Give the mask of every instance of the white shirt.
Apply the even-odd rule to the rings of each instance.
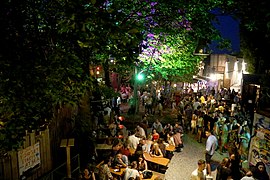
[[[207,151],[209,155],[213,155],[215,151],[218,144],[217,138],[213,135],[211,135],[207,138],[206,145],[206,151]]]
[[[127,180],[131,177],[134,177],[132,178],[136,179],[136,177],[140,177],[138,170],[134,169],[127,168],[125,171],[124,177],[123,180]]]
[[[132,149],[136,150],[137,146],[139,143],[139,138],[136,137],[134,133],[132,136],[131,134],[128,138],[130,144],[129,144]]]
[[[121,103],[121,99],[118,95],[117,101],[117,105],[120,105]]]
[[[191,177],[190,179],[193,180],[201,180],[200,177],[201,175],[203,179],[206,179],[206,175],[207,175],[206,169],[204,169],[202,173],[201,174],[200,176],[200,172],[199,174],[198,169],[196,169],[192,172]]]
[[[143,137],[146,137],[145,131],[142,127],[138,126],[137,128],[138,132],[139,135]]]

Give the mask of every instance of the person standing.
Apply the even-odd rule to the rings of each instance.
[[[205,153],[206,165],[207,173],[210,177],[211,175],[211,168],[210,163],[211,159],[214,154],[218,144],[217,138],[213,135],[212,135],[211,131],[207,130],[206,131],[206,135],[207,139],[206,144],[206,149]]]
[[[207,175],[205,167],[205,161],[201,159],[199,159],[197,165],[198,163],[198,168],[193,171],[191,175],[191,178],[189,179],[194,180],[205,180],[206,178],[206,173]]]
[[[231,174],[230,163],[230,159],[228,158],[224,158],[217,168],[217,175],[216,180],[224,180],[231,179]]]
[[[269,176],[266,170],[266,167],[264,163],[260,161],[258,162],[257,162],[255,170],[253,173],[253,177],[257,180],[269,180]]]

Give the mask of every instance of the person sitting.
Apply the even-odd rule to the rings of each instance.
[[[128,160],[127,156],[123,155],[120,153],[118,153],[113,160],[112,166],[115,167],[126,168],[128,165]]]
[[[139,138],[137,137],[136,136],[134,131],[131,131],[130,134],[132,135],[129,135],[128,140],[130,148],[134,149],[135,151],[137,147],[137,146],[139,143]]]
[[[173,126],[169,123],[164,126],[164,130],[162,131],[164,131],[164,135],[166,135],[170,133],[171,132],[173,132]]]
[[[113,143],[111,151],[111,156],[113,157],[117,155],[115,154],[118,154],[122,146],[122,144],[120,140],[119,139],[115,139]]]
[[[84,170],[79,179],[82,180],[95,180],[95,175],[93,171],[90,172],[89,168],[87,167],[85,168],[84,169]]]
[[[145,153],[146,151],[145,139],[144,138],[140,140],[136,150],[135,151],[135,155],[136,161],[142,154],[143,156],[144,151]]]
[[[125,141],[123,144],[123,145],[120,150],[120,153],[127,156],[128,158],[131,154],[130,149],[128,142],[129,141]]]
[[[175,146],[174,137],[173,138],[174,133],[172,132],[171,132],[167,134],[167,142],[170,146],[171,145]]]
[[[158,140],[160,136],[159,133],[157,133],[156,129],[153,129],[152,132],[152,141],[157,141]]]
[[[129,168],[129,167],[125,169],[124,174],[123,180],[129,180],[130,178],[139,179],[140,179],[140,175],[137,169],[137,162],[135,161],[134,160],[131,164],[131,168]]]
[[[166,145],[164,144],[164,140],[160,138],[157,142],[159,146],[160,150],[161,150],[165,158],[166,154]]]
[[[109,158],[105,158],[104,161],[104,163],[99,167],[99,171],[98,176],[99,174],[99,180],[109,180],[113,179],[113,177],[111,173],[108,165],[109,161]]]
[[[144,172],[142,171],[148,170],[148,167],[147,162],[144,158],[142,154],[140,157],[139,155],[137,162],[138,166],[137,169],[139,172],[140,173]]]
[[[136,135],[135,133],[136,137],[142,138],[145,138],[146,136],[145,130],[139,125],[141,124],[138,124],[136,128]]]
[[[164,156],[160,148],[159,147],[158,143],[154,143],[151,148],[150,155],[150,156],[155,157],[164,157]]]

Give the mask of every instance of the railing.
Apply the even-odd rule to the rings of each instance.
[[[62,180],[66,178],[66,162],[65,162],[47,174],[41,177],[40,180]],[[77,179],[78,175],[79,177],[80,169],[80,158],[78,153],[77,155],[72,158],[71,161],[71,173],[72,177]]]

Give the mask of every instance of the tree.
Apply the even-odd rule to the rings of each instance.
[[[240,0],[241,1],[230,1],[230,6],[224,7],[224,12],[233,16],[240,20],[240,26],[241,46],[241,50],[245,60],[247,60],[248,70],[251,73],[260,74],[269,73],[270,66],[267,60],[269,55],[267,49],[270,44],[270,35],[269,37],[270,29],[270,15],[269,10],[270,2],[266,0],[255,1],[255,0],[244,1]],[[253,10],[256,8],[258,10]]]
[[[132,66],[138,65],[141,42],[146,39],[149,33],[157,35],[163,34],[167,36],[158,37],[168,39],[160,41],[174,52],[161,55],[166,64],[162,64],[156,59],[155,71],[165,77],[172,77],[186,74],[193,75],[198,59],[192,57],[192,52],[198,39],[203,38],[207,40],[215,39],[219,36],[211,23],[214,17],[210,10],[221,5],[224,1],[209,1],[200,5],[196,0],[188,1],[176,1],[158,0],[154,1],[142,0],[133,1],[129,0],[114,0],[88,1],[78,0],[74,1],[60,0],[41,0],[33,1],[27,0],[23,1],[7,1],[1,2],[0,17],[1,27],[0,39],[3,44],[0,54],[0,73],[1,123],[3,127],[0,131],[1,148],[8,149],[15,148],[22,139],[21,135],[26,130],[36,129],[52,118],[53,114],[57,108],[67,104],[78,105],[82,97],[94,87],[94,80],[89,73],[89,66],[97,64],[103,65],[105,69],[110,69],[109,62],[109,57],[115,57],[116,65],[122,69],[120,66],[132,68]],[[180,69],[185,66],[185,73]],[[148,65],[146,61],[141,65]],[[161,71],[161,66],[165,71]]]

